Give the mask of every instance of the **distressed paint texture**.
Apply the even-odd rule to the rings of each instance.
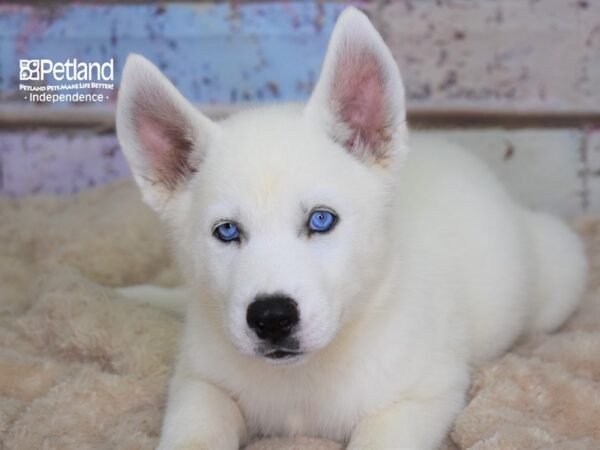
[[[320,2],[313,1],[215,4],[206,2],[196,4],[184,3],[121,5],[117,4],[91,5],[82,3],[66,5],[49,1],[50,6],[0,6],[0,103],[24,100],[18,90],[18,62],[20,58],[52,58],[59,61],[74,57],[88,61],[115,59],[117,76],[129,51],[142,53],[157,64],[191,100],[201,103],[228,103],[305,99],[315,81],[330,32],[337,16],[347,4],[355,4],[366,10],[389,44],[401,68],[407,87],[409,106],[451,109],[474,107],[555,110],[589,110],[600,113],[600,1],[594,0],[418,0],[364,0],[360,1]]]
[[[568,217],[587,212],[600,212],[600,129],[591,128],[586,132],[576,129],[541,130],[537,129],[510,130],[493,129],[449,130],[434,130],[415,132],[428,134],[459,143],[483,159],[496,173],[513,195],[529,207],[556,212]],[[19,196],[39,192],[48,192],[68,194],[130,174],[114,134],[96,134],[91,131],[81,131],[77,133],[51,133],[40,131],[26,134],[15,132],[0,132],[0,178],[2,182],[0,192],[14,196]]]
[[[54,133],[38,132],[27,133],[11,132],[0,132],[0,179],[2,183],[2,192],[9,195],[18,196],[33,193],[49,193],[70,194],[126,175],[130,173],[114,134],[98,135],[91,132],[63,133],[59,132]]]
[[[390,0],[370,3],[366,7],[390,47],[404,75],[409,97],[413,104],[435,108],[444,107],[511,107],[515,109],[560,110],[585,110],[600,111],[600,0],[505,0],[501,1],[443,0]]]
[[[600,123],[593,127],[589,127],[586,131],[584,143],[582,147],[582,155],[585,160],[585,163],[581,175],[585,183],[585,193],[587,194],[584,198],[587,209],[594,212],[600,212]],[[598,195],[593,194],[598,193]]]
[[[331,1],[331,2],[198,3],[136,4],[66,4],[48,2],[51,6],[0,4],[0,107],[24,100],[18,89],[18,62],[20,58],[50,58],[60,61],[75,57],[83,61],[104,61],[114,57],[116,84],[127,53],[140,52],[157,64],[193,102],[221,104],[306,99],[315,81],[335,19],[348,3],[363,7],[384,36],[399,63],[407,88],[409,107],[451,110],[471,108],[553,111],[600,111],[600,0],[418,0]],[[532,206],[553,210],[569,215],[587,211],[600,212],[600,131],[590,124],[585,129],[520,131],[494,130],[448,131],[435,132],[472,148],[491,164],[516,195]],[[99,135],[87,130],[50,133],[42,130],[33,132],[0,132],[0,192],[17,195],[39,192],[70,193],[129,173],[112,134]]]
[[[328,2],[311,2],[251,4],[232,6],[228,4],[102,5],[71,4],[48,7],[16,6],[0,6],[0,102],[23,102],[23,94],[18,91],[19,77],[19,59],[46,58],[59,61],[76,58],[81,61],[102,62],[114,58],[117,84],[127,54],[134,52],[143,54],[161,68],[187,97],[198,103],[232,103],[249,101],[294,100],[306,98],[315,81],[331,29],[344,4]]]

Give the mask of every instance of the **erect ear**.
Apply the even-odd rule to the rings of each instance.
[[[151,63],[140,55],[133,54],[128,57],[123,71],[118,100],[116,122],[118,139],[145,201],[156,210],[162,211],[173,194],[184,187],[193,175],[202,159],[206,150],[218,129],[217,125],[199,112],[184,98],[164,75]]]
[[[385,166],[405,151],[405,105],[404,90],[398,68],[386,44],[365,15],[351,6],[340,15],[332,33],[320,76],[313,93],[306,107],[305,112],[309,119],[323,125],[330,137],[345,147],[349,152],[363,161],[374,162]]]

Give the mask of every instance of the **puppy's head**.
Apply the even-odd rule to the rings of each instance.
[[[117,112],[117,129],[120,142],[146,202],[160,213],[169,226],[185,276],[203,310],[224,330],[238,350],[276,362],[295,362],[327,345],[346,324],[357,319],[367,306],[385,271],[391,236],[389,213],[395,169],[406,153],[404,92],[398,69],[382,39],[363,14],[350,7],[340,17],[332,35],[319,81],[306,107],[275,106],[239,113],[217,124],[197,111],[154,66],[140,56],[130,56],[124,70]]]

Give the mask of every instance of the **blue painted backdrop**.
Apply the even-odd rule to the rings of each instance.
[[[299,100],[307,97],[318,74],[328,38],[336,18],[345,7],[344,3],[311,2],[248,4],[239,6],[206,4],[128,5],[95,5],[75,4],[45,8],[11,5],[0,6],[0,102],[23,102],[23,93],[19,92],[19,59],[42,58],[64,61],[68,58],[89,62],[102,62],[114,58],[117,84],[127,54],[131,52],[141,53],[160,67],[187,97],[196,102],[229,103],[275,100]]]

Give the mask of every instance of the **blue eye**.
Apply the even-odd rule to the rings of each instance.
[[[214,231],[214,235],[219,239],[224,242],[230,242],[235,240],[239,240],[239,231],[238,227],[235,223],[229,222],[224,222],[217,226]]]
[[[332,212],[325,210],[316,210],[311,213],[308,224],[309,231],[323,233],[328,231],[332,229],[336,222],[336,216]]]

